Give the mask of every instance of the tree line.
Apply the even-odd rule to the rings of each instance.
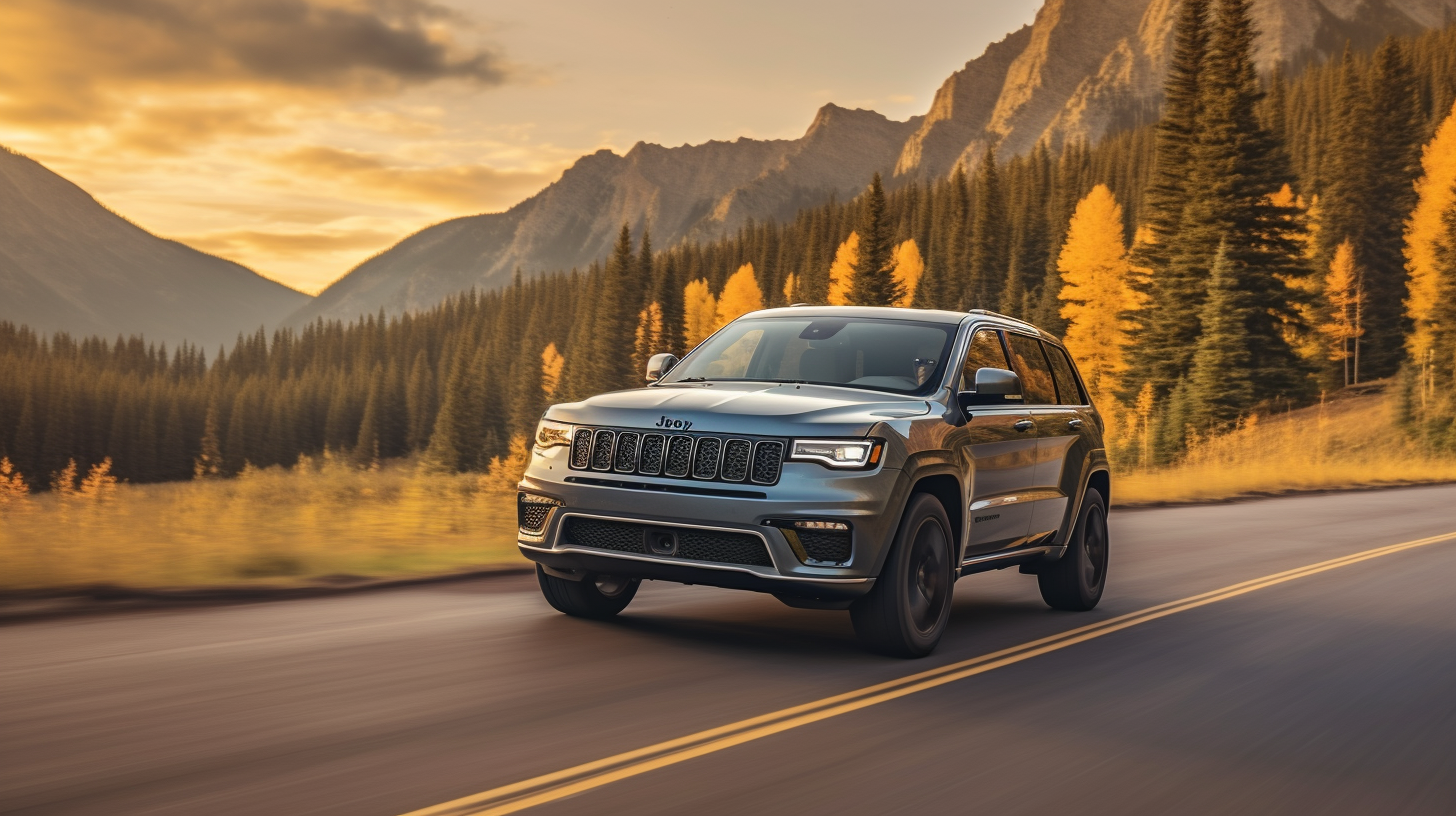
[[[1248,0],[1182,0],[1162,115],[1158,122],[1113,134],[1094,145],[1040,146],[1005,160],[988,148],[979,162],[930,183],[871,183],[863,195],[806,209],[787,222],[750,222],[729,236],[654,249],[647,224],[625,224],[610,256],[584,270],[522,278],[500,291],[462,294],[424,312],[248,335],[208,359],[200,349],[151,346],[139,338],[43,338],[22,327],[0,323],[0,453],[39,487],[74,460],[84,468],[111,459],[115,476],[137,482],[223,475],[329,451],[367,462],[414,454],[438,468],[473,471],[521,454],[521,443],[546,405],[638,384],[646,357],[663,350],[681,354],[719,325],[750,309],[796,302],[890,304],[949,309],[986,308],[1028,319],[1067,340],[1121,434],[1123,455],[1151,464],[1176,458],[1190,434],[1210,433],[1253,411],[1308,401],[1324,389],[1401,372],[1407,419],[1429,436],[1450,441],[1456,341],[1456,213],[1456,132],[1448,117],[1456,97],[1456,27],[1398,39],[1290,75],[1257,73]]]

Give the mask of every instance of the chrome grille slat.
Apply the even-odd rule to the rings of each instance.
[[[666,437],[661,434],[647,434],[642,437],[639,457],[638,470],[639,474],[652,476],[659,475],[662,471],[666,445]]]
[[[678,478],[686,478],[691,468],[693,438],[688,436],[676,435],[669,439],[667,456],[664,471],[667,476]]]
[[[590,429],[577,429],[574,434],[570,457],[570,466],[574,469],[583,470],[589,466],[593,433]]]
[[[641,433],[623,431],[618,433],[613,460],[613,469],[620,473],[632,473],[636,472],[641,440]]]
[[[716,437],[704,436],[697,439],[695,444],[692,463],[692,477],[701,480],[710,480],[715,479],[718,473],[723,446],[722,440]]]
[[[771,485],[778,483],[787,446],[783,440],[734,437],[725,435],[689,433],[669,434],[626,428],[579,428],[573,433],[568,462],[571,470],[736,483]]]
[[[601,471],[607,471],[611,469],[615,438],[615,432],[608,430],[597,430],[593,437],[590,466],[592,470]]]
[[[751,481],[757,484],[773,484],[777,482],[780,475],[785,447],[783,442],[769,440],[756,442],[751,467]]]
[[[747,478],[751,461],[752,443],[743,439],[730,439],[725,443],[722,456],[721,477],[724,481],[741,482]]]

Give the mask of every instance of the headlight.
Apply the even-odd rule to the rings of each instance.
[[[546,419],[542,419],[538,424],[535,437],[535,445],[539,448],[549,448],[559,446],[567,446],[571,444],[572,428],[569,424]]]
[[[875,440],[794,440],[789,458],[792,461],[813,461],[832,468],[844,469],[867,468],[878,463],[881,451],[881,443]]]

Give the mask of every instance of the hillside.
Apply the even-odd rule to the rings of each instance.
[[[103,207],[82,189],[25,156],[0,149],[0,320],[24,324],[40,332],[66,331],[76,335],[144,334],[148,340],[178,343],[185,340],[211,350],[265,324],[276,325],[280,317],[308,302],[310,297],[265,278],[244,267],[151,234]]]
[[[803,207],[858,193],[876,170],[884,173],[892,186],[944,177],[961,161],[973,166],[991,145],[1006,155],[1024,153],[1043,139],[1055,148],[1072,141],[1089,141],[1156,117],[1178,0],[1047,0],[1033,23],[994,44],[943,83],[926,115],[898,123],[870,111],[824,106],[804,136],[796,140],[715,142],[670,148],[640,142],[623,157],[604,150],[582,158],[555,183],[505,213],[463,217],[421,231],[353,270],[292,316],[294,325],[319,317],[349,319],[382,309],[392,312],[425,308],[469,287],[489,289],[504,285],[517,268],[528,274],[584,266],[606,255],[621,223],[650,227],[658,247],[731,233],[750,219],[786,218]],[[1365,48],[1389,34],[1412,33],[1456,18],[1456,0],[1254,0],[1254,13],[1263,35],[1258,59],[1266,70],[1280,63],[1299,65],[1337,54],[1347,42]]]
[[[638,229],[647,224],[659,245],[731,231],[750,220],[791,217],[796,210],[831,198],[855,196],[874,172],[891,172],[902,143],[919,121],[894,122],[877,113],[829,105],[820,110],[803,137],[795,140],[739,140],[669,148],[641,142],[621,157],[605,149],[579,159],[556,183],[506,212],[454,219],[414,234],[384,253],[364,263],[297,312],[290,321],[298,325],[319,317],[348,319],[383,308],[391,312],[428,308],[450,295],[473,287],[489,289],[506,284],[517,267],[529,273],[584,266],[606,254],[624,221]]]

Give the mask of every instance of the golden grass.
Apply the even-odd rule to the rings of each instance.
[[[154,485],[119,485],[107,490],[41,494],[0,501],[0,590],[76,587],[103,583],[137,588],[251,584],[301,584],[332,576],[407,577],[502,565],[527,565],[515,549],[515,524],[510,464],[487,476],[428,473],[403,463],[365,471],[337,461],[305,462],[290,470],[250,471],[237,478]],[[1381,394],[1347,398],[1252,423],[1232,433],[1196,445],[1186,461],[1172,468],[1115,474],[1114,499],[1117,505],[1203,501],[1301,491],[1456,480],[1456,458],[1427,453],[1394,424],[1392,403]]]
[[[55,588],[103,583],[137,587],[175,587],[228,584],[297,584],[328,576],[393,577],[446,573],[469,568],[527,564],[516,550],[513,494],[503,493],[474,476],[424,473],[403,465],[368,472],[336,462],[305,463],[291,470],[250,471],[235,479],[118,487],[107,497],[36,495],[0,509],[0,589]]]
[[[1196,444],[1184,462],[1170,468],[1114,473],[1114,503],[1120,505],[1208,501],[1256,495],[1268,495],[1304,491],[1456,481],[1456,458],[1427,451],[1395,424],[1393,399],[1380,394],[1347,397],[1280,416],[1260,418],[1231,433]]]

